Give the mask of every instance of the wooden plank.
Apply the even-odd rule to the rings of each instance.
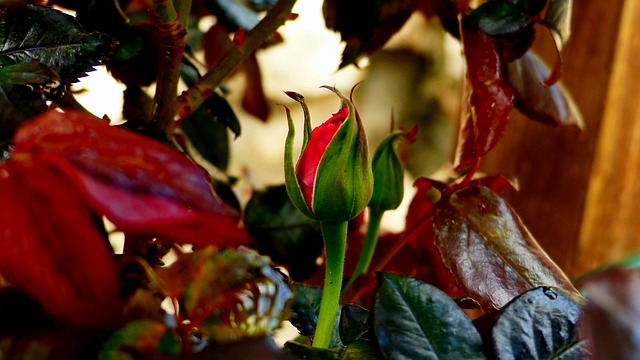
[[[563,51],[564,66],[562,80],[573,95],[584,116],[587,132],[583,134],[575,128],[552,127],[529,120],[515,113],[502,141],[483,161],[482,170],[488,173],[500,173],[517,177],[521,185],[521,193],[512,192],[503,194],[521,216],[535,237],[557,263],[571,275],[575,275],[573,266],[578,247],[583,215],[598,135],[609,87],[609,78],[614,60],[616,40],[618,36],[621,11],[625,0],[602,1],[596,0],[585,0],[574,3],[573,36]],[[541,29],[538,33],[539,42],[536,49],[547,59],[553,62],[551,38]]]
[[[574,273],[580,273],[627,256],[632,252],[640,250],[640,98],[640,39],[637,35],[636,23],[640,13],[640,2],[636,0],[627,0],[623,9],[616,49],[616,54],[606,99],[606,105],[600,130],[596,153],[580,236],[580,241],[576,257]]]

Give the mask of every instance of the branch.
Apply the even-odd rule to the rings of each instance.
[[[186,29],[192,0],[153,0],[153,7],[162,48],[161,56],[159,60],[157,86],[153,104],[151,118],[158,128],[166,131],[174,121],[176,110],[176,96],[182,58],[186,41]]]
[[[246,34],[246,38],[241,46],[232,46],[217,63],[195,84],[179,96],[177,100],[178,106],[176,119],[167,130],[167,134],[171,137],[174,131],[184,119],[204,103],[204,102],[231,72],[270,37],[287,20],[291,19],[291,11],[296,0],[279,0],[259,23]]]

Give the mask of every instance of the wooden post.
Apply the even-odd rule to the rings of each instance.
[[[602,212],[613,210],[599,208],[608,180],[603,180],[601,189],[590,189],[591,172],[601,168],[611,155],[597,154],[596,149],[607,151],[599,138],[605,134],[599,129],[619,128],[621,135],[632,136],[624,131],[625,125],[603,123],[616,116],[610,104],[613,97],[623,95],[634,109],[624,112],[630,114],[640,109],[640,100],[631,88],[633,74],[625,75],[622,67],[633,68],[640,60],[636,53],[636,62],[621,58],[622,54],[616,45],[620,36],[628,36],[631,42],[632,34],[626,35],[633,23],[632,17],[640,15],[637,0],[583,0],[574,3],[572,38],[563,51],[564,63],[562,81],[571,92],[585,119],[586,132],[582,133],[577,129],[542,125],[514,113],[503,140],[483,161],[482,170],[487,173],[500,173],[517,177],[520,181],[521,191],[503,194],[520,215],[535,237],[557,263],[570,275],[579,275],[583,271],[605,261],[602,251],[594,247],[598,235],[586,226],[585,221],[593,222]],[[550,62],[554,60],[551,40],[541,28],[537,35],[539,40],[535,50]],[[629,83],[627,90],[618,89],[614,69]],[[620,190],[608,192],[609,202],[621,195]],[[629,129],[636,118],[620,119]],[[613,160],[621,164],[614,169],[624,168],[626,160],[621,157]],[[633,213],[631,208],[627,214],[636,216],[640,225],[640,212]],[[635,14],[621,13],[624,6],[625,11],[634,10]],[[609,226],[613,224],[600,223],[596,226]],[[601,239],[602,243],[614,240]],[[608,260],[614,254],[606,254]]]

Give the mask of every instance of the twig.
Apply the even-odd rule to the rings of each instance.
[[[166,131],[174,121],[176,110],[176,97],[180,71],[180,66],[186,42],[186,29],[192,0],[153,0],[153,7],[156,18],[162,49],[161,58],[159,62],[157,86],[153,104],[151,118],[158,128]]]
[[[239,46],[232,46],[217,63],[196,83],[178,97],[177,102],[178,106],[176,119],[167,130],[167,134],[171,137],[176,127],[188,116],[203,103],[233,70],[268,39],[287,20],[291,19],[291,11],[296,0],[279,0],[271,9],[267,14],[254,28],[247,32],[244,42]]]

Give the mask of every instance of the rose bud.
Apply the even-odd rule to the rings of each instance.
[[[372,211],[384,211],[396,209],[402,201],[404,194],[404,169],[397,151],[397,145],[400,140],[404,140],[408,143],[414,143],[417,130],[417,126],[412,129],[407,131],[401,129],[393,132],[384,139],[377,148],[374,154],[372,165],[374,177],[374,188],[371,200],[368,205]]]
[[[341,107],[330,119],[311,131],[309,111],[302,95],[292,92],[285,92],[288,96],[300,103],[304,111],[304,137],[301,155],[294,171],[293,160],[293,143],[295,132],[289,109],[285,107],[287,114],[289,129],[285,151],[285,178],[287,190],[294,205],[308,216],[317,220],[331,222],[341,222],[350,220],[362,212],[369,202],[373,189],[373,176],[368,151],[367,139],[359,116],[352,102],[333,88],[325,87],[338,95],[342,101]]]

